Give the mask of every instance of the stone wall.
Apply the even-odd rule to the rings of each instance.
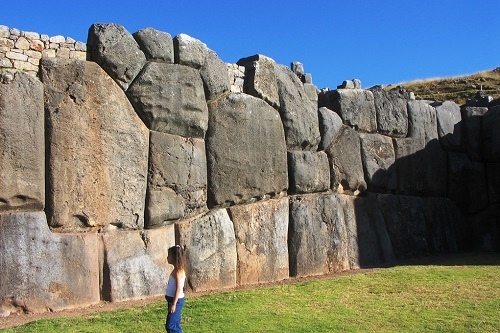
[[[172,38],[168,33],[150,28],[131,33],[118,24],[93,24],[89,30],[85,60],[68,57],[43,57],[31,72],[10,67],[0,75],[0,303],[3,316],[20,311],[34,312],[161,295],[171,268],[166,261],[166,248],[178,243],[186,249],[190,288],[194,291],[216,290],[359,268],[393,265],[406,258],[470,250],[499,250],[500,189],[500,109],[496,107],[461,107],[451,102],[415,101],[410,94],[386,91],[378,87],[362,90],[360,80],[346,81],[335,90],[317,89],[299,61],[286,67],[263,55],[244,56],[235,64],[224,64],[209,46],[183,33]]]
[[[39,69],[40,59],[47,57],[50,58],[56,57],[61,58],[86,60],[86,44],[75,40],[69,37],[64,37],[59,35],[50,37],[46,35],[33,32],[26,32],[0,25],[0,71],[12,71],[19,70],[36,75]]]

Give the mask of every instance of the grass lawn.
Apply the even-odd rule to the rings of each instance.
[[[500,253],[467,256],[457,261],[438,261],[424,265],[416,263],[403,266],[373,270],[363,273],[325,278],[304,282],[290,283],[250,290],[243,290],[189,297],[183,312],[183,330],[190,333],[201,332],[302,332],[482,332],[500,332]],[[108,312],[100,312],[79,317],[41,320],[1,331],[7,332],[162,332],[166,307],[164,301],[145,306]]]

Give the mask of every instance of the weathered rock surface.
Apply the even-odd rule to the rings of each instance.
[[[326,150],[327,148],[337,136],[342,126],[342,120],[338,114],[331,110],[325,107],[321,107],[318,111],[319,119],[319,124],[321,139],[318,149],[321,150]]]
[[[103,299],[109,301],[118,301],[159,295],[163,295],[172,267],[167,260],[167,249],[175,245],[174,225],[154,230],[115,231],[102,233],[102,242],[104,259],[102,273],[103,278],[102,285],[102,291]]]
[[[488,198],[488,193],[487,189],[490,183],[487,180],[484,163],[472,161],[466,153],[448,152],[448,181],[449,183],[447,196],[453,201],[455,205],[461,208],[465,213],[472,214],[480,211],[487,206]]]
[[[379,195],[380,204],[396,258],[401,259],[433,254],[439,254],[455,252],[459,243],[463,247],[463,242],[466,237],[467,229],[463,216],[457,208],[451,201],[445,198],[422,198],[407,196]]]
[[[350,268],[347,230],[339,197],[331,194],[308,194],[299,196],[290,196],[290,216],[288,242],[290,265],[290,276],[297,277],[316,275],[347,270]]]
[[[482,137],[482,121],[483,117],[488,111],[488,107],[463,107],[461,110],[462,117],[463,135],[463,144],[465,151],[469,157],[473,161],[481,161],[482,159],[481,149]]]
[[[283,280],[289,278],[289,264],[287,238],[288,234],[289,211],[288,198],[281,198],[245,205],[239,205],[228,208],[229,215],[234,225],[238,263],[237,268],[237,285],[244,285]]]
[[[486,163],[486,172],[489,202],[493,204],[494,203],[500,203],[500,163]]]
[[[365,178],[368,190],[375,192],[381,192],[392,191],[396,189],[397,184],[394,147],[391,138],[378,134],[360,133],[361,160],[362,160]]]
[[[209,126],[206,136],[206,142],[208,177],[208,207],[248,202],[260,198],[277,196],[287,189],[288,182],[285,139],[282,126],[278,112],[262,100],[245,94],[231,93],[223,98],[209,104]]]
[[[145,28],[133,33],[133,36],[148,61],[160,61],[168,63],[173,63],[174,61],[173,40],[170,34],[165,32],[159,31],[155,29],[151,28]]]
[[[185,34],[179,34],[174,39],[175,63],[191,67],[200,70],[200,74],[204,84],[205,92],[205,96],[207,100],[212,100],[224,93],[230,91],[230,85],[226,65],[217,55],[214,51],[209,49],[206,44],[197,39]]]
[[[203,138],[208,125],[208,113],[202,81],[198,70],[182,65],[153,62],[149,62],[129,87],[127,94],[136,111],[150,130],[188,137]]]
[[[358,194],[366,190],[367,186],[364,179],[363,166],[360,153],[360,145],[359,134],[350,127],[343,125],[337,137],[329,146],[325,151],[328,156],[330,167],[330,187],[340,193],[353,194]]]
[[[442,149],[438,139],[437,128],[437,121],[435,108],[422,101],[408,101],[409,128],[409,138],[395,138],[393,141],[396,160],[398,187],[398,192],[402,194],[428,196],[444,196],[446,192],[446,181],[447,177],[446,160],[446,154]]]
[[[217,290],[223,288],[232,288],[236,286],[237,270],[237,255],[234,228],[226,209],[213,210],[203,217],[183,222],[176,224],[176,234],[179,234],[178,243],[185,248],[185,252],[188,265],[189,279],[190,286],[195,291]]]
[[[328,158],[325,152],[297,151],[289,151],[288,154],[289,185],[289,190],[293,193],[308,193],[325,191],[329,189],[330,183],[330,172]]]
[[[42,210],[45,205],[45,155],[43,86],[39,80],[26,73],[18,72],[9,80],[0,80],[0,211],[21,211]]]
[[[207,186],[207,167],[205,151],[205,144],[204,139],[188,138],[152,131],[150,137],[149,163],[146,218],[145,227],[149,228],[170,224],[183,217],[206,210]]]
[[[357,197],[346,195],[338,195],[344,216],[344,220],[347,228],[347,236],[349,247],[349,263],[351,269],[386,266],[390,266],[396,263],[391,241],[385,223],[384,217],[378,201],[378,196],[373,194],[367,193],[366,195]]]
[[[438,130],[439,139],[443,149],[450,151],[463,151],[462,144],[462,131],[460,106],[453,102],[449,101],[437,102],[432,104],[436,110]]]
[[[276,65],[276,71],[280,104],[279,110],[285,133],[287,148],[289,150],[317,150],[321,137],[319,131],[319,125],[317,109],[317,105],[310,101],[306,94],[302,83],[292,71],[286,67],[281,65]]]
[[[1,255],[0,266],[0,307],[8,310],[13,313],[21,311],[33,313],[48,311],[57,311],[70,308],[86,306],[98,303],[100,299],[99,290],[99,274],[98,237],[96,233],[78,234],[52,234],[49,230],[44,212],[0,213],[0,251]]]
[[[186,34],[180,34],[175,36],[173,40],[174,46],[175,63],[187,66],[196,69],[200,69],[205,63],[205,58],[208,51],[209,50],[206,44],[197,39],[190,36]]]
[[[378,133],[392,137],[406,137],[408,130],[408,123],[407,100],[403,98],[401,94],[393,91],[387,91],[380,87],[370,88],[370,90],[373,94],[376,113],[377,127]]]
[[[123,27],[117,24],[112,23],[108,24],[97,24],[92,25],[89,29],[87,44],[87,49],[88,59],[97,63],[106,71],[106,73],[118,83],[123,90],[127,90],[128,87],[140,71],[146,62],[146,57],[139,47],[133,36]]]
[[[482,153],[484,161],[494,163],[500,163],[500,105],[495,107],[491,107],[484,115],[482,121],[482,141],[481,143]]]
[[[145,203],[149,132],[134,111],[123,92],[97,64],[91,62],[53,58],[42,59],[41,75],[45,88],[47,126],[48,158],[47,186],[50,199],[47,204],[49,222],[52,227],[59,227],[65,231],[74,231],[92,228],[98,228],[111,224],[125,228],[140,229],[144,224],[144,207]]]
[[[238,60],[237,64],[245,67],[245,71],[244,92],[264,100],[275,109],[279,109],[280,105],[278,92],[278,88],[276,72],[276,64],[273,59],[270,58],[263,55],[256,55]]]
[[[210,50],[209,49],[205,57],[205,61],[204,65],[200,68],[200,74],[204,84],[205,96],[207,100],[213,100],[217,98],[223,94],[230,91],[231,86],[230,83],[226,64],[222,61],[214,51]]]
[[[426,223],[422,199],[418,197],[405,196],[401,195],[396,196],[390,195],[379,195],[380,206],[383,214],[388,234],[391,240],[392,246],[396,259],[416,257],[429,254],[429,246],[427,238],[427,234]]]
[[[369,90],[355,89],[339,89],[321,93],[319,97],[319,107],[326,107],[338,113],[344,124],[362,132],[367,132],[371,133],[377,131],[377,123],[375,106],[373,93]]]

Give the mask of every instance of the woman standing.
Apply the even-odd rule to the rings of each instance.
[[[168,263],[174,266],[174,268],[169,277],[166,289],[165,296],[168,303],[168,308],[165,326],[166,331],[169,333],[182,333],[182,330],[180,326],[181,320],[181,314],[185,299],[184,291],[184,287],[186,276],[186,267],[182,248],[178,245],[168,248],[168,254],[167,259]]]

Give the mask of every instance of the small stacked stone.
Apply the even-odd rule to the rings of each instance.
[[[227,65],[228,69],[228,73],[231,85],[231,92],[243,92],[243,87],[245,75],[245,67],[243,66],[239,66],[236,64],[232,64],[228,63]]]
[[[61,58],[86,60],[86,44],[75,40],[69,37],[57,36],[50,37],[46,35],[33,32],[27,32],[1,25],[0,26],[0,72],[6,72],[18,70],[22,70],[34,75],[38,74],[40,59],[47,57],[56,57]]]

